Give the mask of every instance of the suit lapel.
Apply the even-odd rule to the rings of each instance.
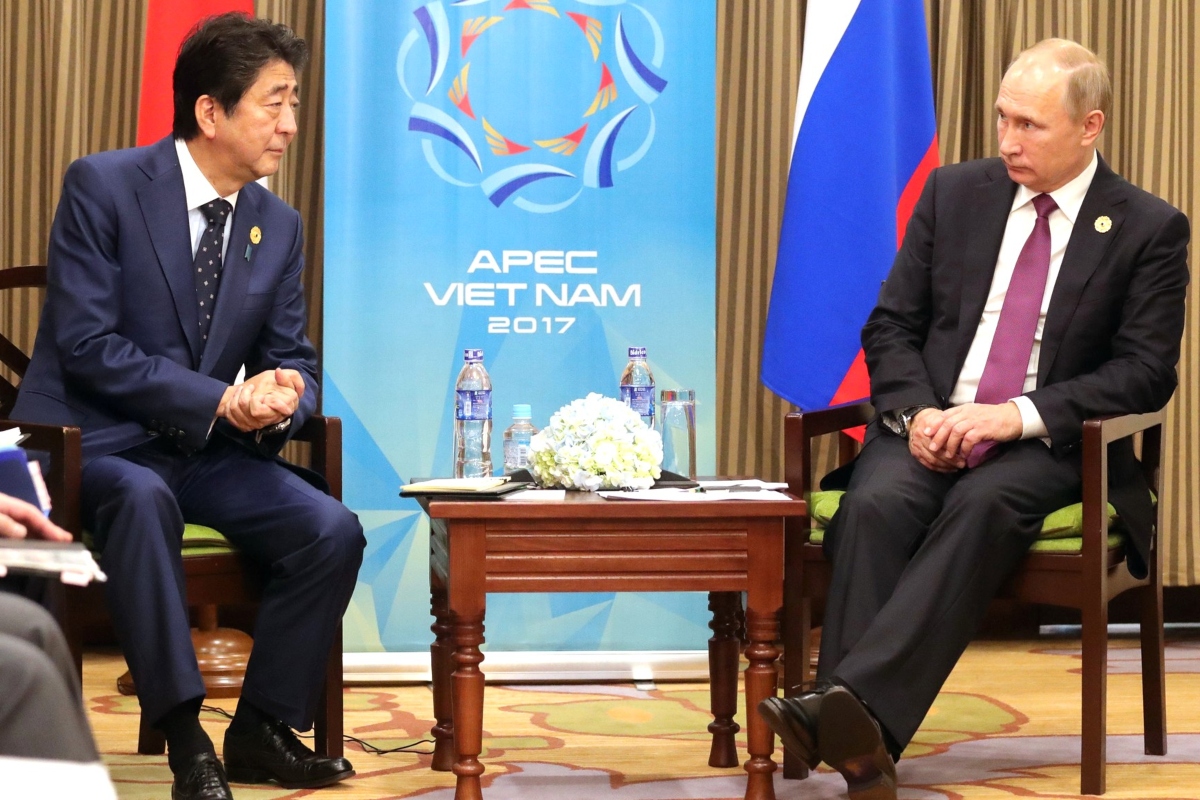
[[[987,298],[1017,185],[1008,178],[1007,171],[997,163],[988,170],[988,180],[977,186],[968,211],[971,231],[963,256],[964,262],[960,303],[958,347],[953,375],[957,376],[960,372],[975,335]]]
[[[1111,242],[1115,240],[1124,221],[1125,199],[1119,189],[1123,181],[1101,159],[1094,177],[1076,218],[1051,297],[1043,330],[1038,371],[1038,387],[1043,385],[1085,287],[1102,260]],[[1102,216],[1108,217],[1112,225],[1103,232],[1097,229],[1096,221]]]
[[[182,176],[175,153],[173,140],[168,137],[151,147],[141,169],[151,180],[137,190],[138,202],[157,258],[171,293],[181,328],[191,350],[194,365],[199,361],[200,341],[194,281],[191,274],[192,264],[190,229]]]
[[[248,186],[241,191],[234,214],[228,245],[223,263],[213,320],[199,369],[202,374],[209,374],[225,346],[234,323],[241,310],[258,246],[251,246],[250,231],[261,224],[261,210],[255,192]]]

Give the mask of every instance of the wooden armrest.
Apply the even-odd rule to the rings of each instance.
[[[61,527],[73,534],[77,541],[82,535],[80,512],[80,477],[82,466],[81,431],[76,427],[30,423],[17,420],[0,420],[0,430],[18,427],[29,437],[22,444],[27,450],[47,452],[50,457],[50,466],[44,477],[52,502],[51,519]]]
[[[1165,409],[1150,413],[1115,415],[1084,420],[1082,442],[1083,544],[1084,557],[1098,559],[1107,548],[1108,444],[1143,432],[1142,468],[1152,489],[1157,493],[1159,489],[1157,477],[1160,466],[1162,429],[1165,422]],[[1157,536],[1157,524],[1152,536]]]
[[[802,436],[810,439],[820,435],[837,432],[869,423],[874,415],[874,409],[869,401],[862,400],[807,412],[793,412],[788,414],[784,425],[798,425]]]
[[[1084,422],[1084,451],[1088,449],[1090,432],[1092,437],[1099,436],[1099,440],[1091,441],[1093,448],[1100,444],[1107,444],[1163,424],[1165,420],[1165,409],[1156,412],[1141,414],[1114,415],[1089,419]]]
[[[837,432],[869,423],[874,415],[873,406],[867,401],[858,401],[807,412],[792,412],[785,417],[784,444],[784,463],[785,479],[789,485],[789,492],[804,498],[811,491],[813,483],[811,472],[811,442],[814,437]]]
[[[322,475],[330,486],[330,495],[340,501],[342,497],[342,430],[340,418],[314,414],[305,423],[292,437],[294,441],[308,442],[311,446],[311,468]]]

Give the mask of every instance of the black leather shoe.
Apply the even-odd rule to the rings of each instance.
[[[291,789],[317,788],[332,784],[353,776],[355,772],[349,761],[344,758],[330,758],[318,756],[298,739],[290,727],[281,722],[264,722],[248,732],[237,734],[227,729],[224,741],[223,756],[229,780],[235,783],[275,783],[284,788]]]
[[[896,800],[896,777],[894,761],[886,748],[879,725],[871,713],[855,695],[844,687],[835,686],[824,694],[821,700],[818,730],[822,759],[846,778],[850,800]]]
[[[821,760],[818,735],[818,724],[822,698],[830,686],[825,685],[792,698],[768,697],[759,704],[758,709],[765,722],[779,737],[784,747],[802,760],[810,770],[815,769]]]
[[[179,774],[175,774],[171,792],[172,800],[232,800],[232,794],[226,779],[226,775],[221,763],[214,754],[205,752],[192,757]]]

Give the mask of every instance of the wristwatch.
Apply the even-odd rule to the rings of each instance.
[[[263,437],[277,434],[286,431],[291,425],[291,418],[289,417],[275,424],[259,429],[255,433],[255,443],[261,443]]]
[[[933,406],[927,405],[916,405],[889,412],[885,412],[880,419],[887,428],[897,435],[907,439],[910,434],[910,426],[913,420],[919,412]]]

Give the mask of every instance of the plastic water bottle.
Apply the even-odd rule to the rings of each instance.
[[[456,384],[454,431],[454,477],[491,477],[493,473],[490,450],[492,419],[490,378],[483,364],[483,351],[479,349],[465,349],[464,354],[464,364],[458,376]]]
[[[531,437],[539,432],[531,423],[531,407],[527,404],[514,404],[512,413],[513,423],[504,431],[503,438],[504,472],[510,474],[521,469],[526,469],[529,465],[529,457]]]
[[[620,381],[620,395],[623,402],[638,412],[648,427],[653,427],[655,415],[655,381],[646,360],[647,351],[645,347],[630,347],[628,351],[629,361],[622,374]]]

